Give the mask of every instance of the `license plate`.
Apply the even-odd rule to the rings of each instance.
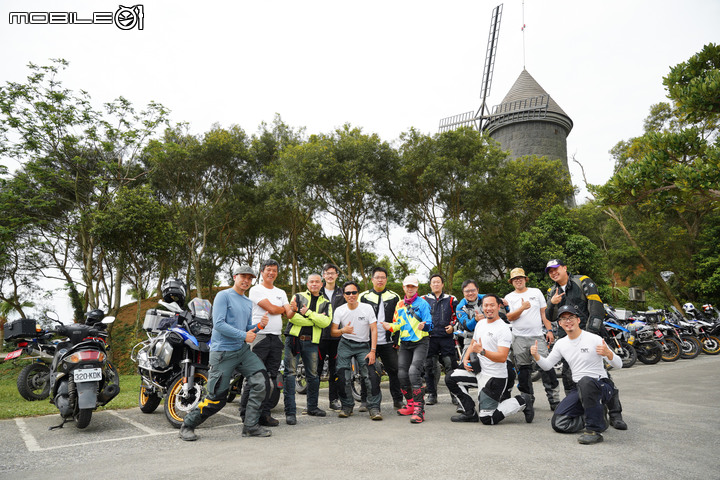
[[[74,370],[73,374],[74,376],[74,382],[79,383],[93,381],[98,381],[102,379],[102,370],[99,368],[95,368],[91,369],[84,369]]]
[[[18,357],[23,353],[23,349],[20,349],[16,350],[7,354],[6,355],[4,358],[5,361],[17,358]]]

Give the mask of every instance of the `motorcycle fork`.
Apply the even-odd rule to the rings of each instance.
[[[195,381],[195,367],[193,363],[189,358],[185,358],[181,363],[183,363],[183,384],[182,391],[184,396],[187,396],[189,392],[193,389]]]

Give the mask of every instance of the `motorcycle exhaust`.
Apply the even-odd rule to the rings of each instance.
[[[104,404],[108,402],[118,395],[120,391],[119,385],[114,384],[110,384],[105,387],[105,389],[98,395],[98,399],[100,403]]]

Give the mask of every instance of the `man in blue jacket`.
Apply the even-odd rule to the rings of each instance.
[[[229,385],[236,367],[247,380],[247,387],[250,393],[245,416],[242,436],[266,437],[271,435],[270,430],[259,425],[261,404],[270,390],[269,379],[264,364],[250,349],[250,345],[255,339],[257,330],[265,327],[268,322],[267,313],[256,326],[252,325],[252,301],[244,295],[249,288],[255,275],[251,267],[244,265],[235,268],[233,272],[234,284],[232,288],[221,291],[216,295],[213,316],[213,328],[209,359],[210,369],[207,387],[207,396],[185,418],[180,430],[180,439],[187,441],[193,441],[197,439],[194,429],[208,418],[221,410],[226,403]]]

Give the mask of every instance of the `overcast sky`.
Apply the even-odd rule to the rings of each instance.
[[[10,25],[8,12],[77,12],[77,19],[91,18],[93,12],[116,12],[118,1],[56,1],[4,0],[0,4],[0,82],[25,80],[28,62],[47,64],[49,58],[65,58],[71,64],[62,77],[67,88],[87,90],[98,104],[122,95],[139,107],[152,100],[169,107],[172,120],[189,122],[193,133],[205,132],[216,122],[225,127],[236,124],[253,134],[261,121],[271,122],[276,111],[292,127],[306,126],[308,133],[328,132],[347,122],[391,142],[412,126],[423,132],[436,133],[440,118],[477,109],[491,13],[498,0],[396,1],[314,1],[282,0],[214,2],[154,0],[141,3],[144,13],[144,28],[125,31],[113,25]],[[614,166],[608,152],[618,141],[642,134],[642,121],[652,104],[666,99],[661,80],[671,66],[687,59],[709,42],[720,43],[720,0],[613,0],[597,1],[525,0],[523,54],[523,0],[507,0],[504,7],[489,106],[499,104],[524,67],[575,122],[568,139],[568,152],[584,164],[590,183],[605,183]],[[579,168],[571,163],[574,185],[582,186]]]

